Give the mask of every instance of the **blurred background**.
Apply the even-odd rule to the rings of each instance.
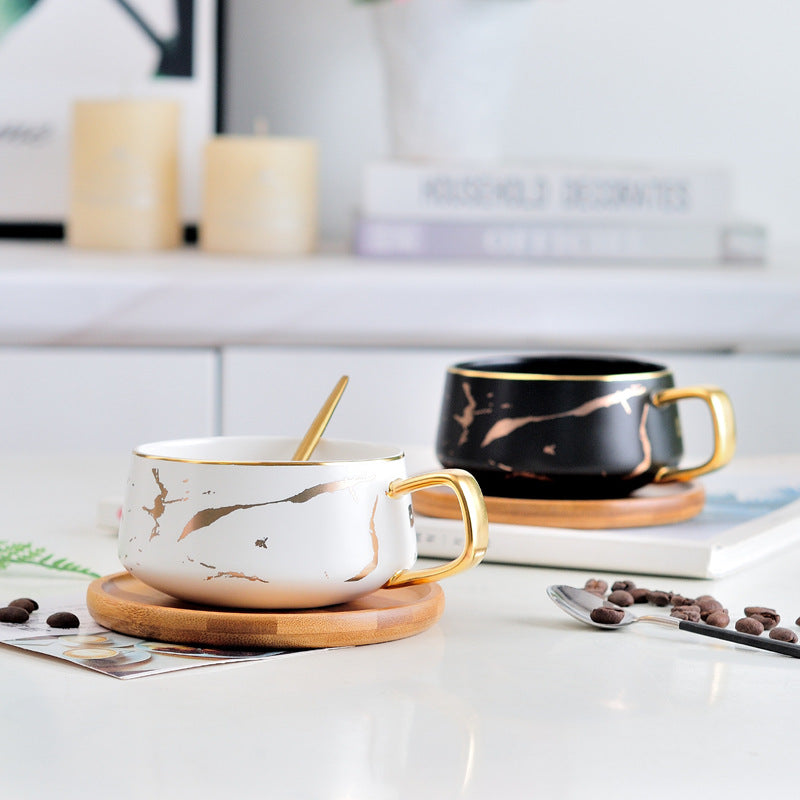
[[[330,428],[333,436],[431,445],[435,435],[446,367],[456,361],[499,353],[592,350],[639,355],[673,367],[678,384],[715,383],[734,398],[742,453],[796,452],[800,446],[793,390],[800,380],[799,262],[800,160],[797,156],[800,97],[800,3],[772,0],[469,0],[471,9],[525,9],[518,64],[507,80],[510,103],[499,145],[502,163],[564,161],[586,164],[720,167],[732,176],[734,216],[765,227],[770,257],[757,263],[632,261],[489,258],[362,258],[346,252],[360,207],[365,166],[393,156],[383,59],[376,23],[382,9],[445,6],[450,0],[359,2],[355,0],[228,0],[224,4],[221,128],[231,134],[269,133],[318,143],[319,239],[323,253],[209,253],[194,245],[146,252],[73,247],[60,242],[0,241],[0,370],[10,391],[0,394],[0,450],[127,452],[137,441],[221,433],[302,432],[339,376],[349,373],[352,382]],[[173,30],[178,9],[193,8],[199,21],[195,72],[208,89],[212,0],[0,0],[0,10],[43,9],[69,20],[82,35],[101,12],[116,22],[145,64],[149,90],[170,96],[182,78],[152,77],[153,44],[129,21],[130,9],[144,11],[157,29]],[[66,110],[70,87],[62,70],[80,70],[80,92],[124,84],[112,68],[100,71],[90,46],[75,60],[75,42],[53,23],[41,48],[60,68],[44,68],[48,91],[59,87]],[[0,50],[0,109],[19,116],[32,101],[53,105],[49,93],[27,88],[33,74],[18,67],[20,43],[9,57],[9,36]],[[706,452],[710,434],[705,408],[683,414],[689,450]],[[212,131],[196,123],[197,148],[186,193],[199,205],[200,147]],[[120,48],[109,48],[110,27],[89,31],[107,63],[124,70]],[[20,203],[0,165],[0,206]],[[66,166],[68,135],[64,128],[55,154]],[[28,193],[41,202],[50,195],[25,180]],[[26,47],[31,63],[42,59]]]
[[[526,45],[514,84],[504,147],[507,158],[649,161],[722,165],[733,173],[737,215],[767,224],[773,249],[780,252],[798,241],[800,162],[796,152],[800,125],[800,55],[795,36],[800,27],[800,5],[782,0],[533,0]],[[327,241],[346,238],[357,203],[363,162],[388,154],[381,62],[375,40],[370,5],[343,0],[228,0],[224,116],[227,132],[250,133],[257,117],[266,117],[275,135],[314,137],[320,144],[321,236]]]

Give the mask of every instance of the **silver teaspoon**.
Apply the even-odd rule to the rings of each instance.
[[[588,591],[564,585],[552,585],[547,587],[547,594],[556,605],[572,617],[582,622],[593,626],[605,628],[617,628],[626,626],[636,622],[649,622],[735,643],[778,653],[800,659],[800,645],[716,627],[703,623],[697,623],[666,616],[646,615],[636,615],[627,609],[619,607]],[[614,624],[597,622],[591,619],[592,610],[605,606],[623,612],[623,618]]]

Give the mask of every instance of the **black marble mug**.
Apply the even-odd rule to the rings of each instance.
[[[711,386],[675,387],[672,373],[666,366],[619,357],[558,355],[509,357],[456,364],[448,369],[436,445],[436,455],[445,467],[466,469],[476,477],[485,495],[503,497],[554,498],[621,498],[650,482],[687,481],[725,465],[735,450],[734,416],[730,400],[721,389]],[[676,400],[699,397],[709,405],[714,432],[714,451],[709,460],[695,467],[679,468],[683,450]]]

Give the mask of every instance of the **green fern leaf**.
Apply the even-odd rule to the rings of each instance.
[[[85,575],[91,577],[100,577],[99,574],[86,567],[81,566],[63,557],[57,559],[52,553],[48,553],[44,547],[36,547],[31,543],[10,542],[5,540],[0,540],[0,569],[5,569],[10,564],[27,564],[34,565],[63,572],[68,572]]]

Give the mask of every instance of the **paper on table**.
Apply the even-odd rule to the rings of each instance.
[[[21,624],[0,623],[0,641],[7,646],[60,659],[120,679],[128,679],[217,664],[264,659],[303,651],[254,648],[247,650],[222,649],[160,642],[119,634],[95,623],[81,597],[73,597],[62,600],[49,600],[32,613],[29,621]],[[46,618],[55,611],[70,611],[78,616],[81,623],[80,627],[67,630],[53,628],[47,625]]]

